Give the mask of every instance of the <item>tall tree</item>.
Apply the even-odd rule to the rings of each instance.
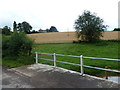
[[[19,23],[17,29],[18,27],[18,31],[24,32],[28,34],[32,31],[29,30],[32,30],[32,26],[27,22],[25,21],[21,23]]]
[[[22,24],[20,23],[18,23],[17,29],[18,31],[22,31],[23,29],[22,28]]]
[[[57,28],[55,26],[51,26],[49,32],[58,32]]]
[[[103,19],[99,18],[101,17],[96,16],[96,14],[93,14],[89,11],[84,11],[82,15],[77,18],[79,19],[76,20],[74,25],[77,33],[77,38],[82,37],[80,38],[84,41],[93,42],[100,40],[100,38],[102,35],[102,31],[104,31],[107,27],[107,25],[103,25],[103,21],[104,23]]]
[[[9,35],[10,35],[11,31],[10,32],[11,28],[7,26],[4,26],[2,30],[2,34]]]
[[[16,21],[14,21],[13,26],[13,31],[17,30],[17,25]]]
[[[28,23],[24,21],[23,23],[22,21],[22,24],[24,32],[29,34],[30,32],[31,29],[32,31],[32,26]]]

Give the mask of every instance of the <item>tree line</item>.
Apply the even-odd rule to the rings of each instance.
[[[4,26],[3,28],[0,28],[1,33],[5,35],[9,35],[15,31],[27,33],[26,34],[38,33],[49,32],[58,32],[57,28],[55,26],[51,26],[50,29],[43,30],[41,29],[37,31],[33,30],[32,31],[32,27],[28,22],[24,21],[22,23],[18,23],[18,25],[15,20],[13,23],[13,31],[10,30],[12,29],[8,26]]]

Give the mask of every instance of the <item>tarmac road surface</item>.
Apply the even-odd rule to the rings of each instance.
[[[73,71],[68,70],[60,68],[55,68],[52,66],[40,64],[34,64],[32,65],[23,66],[19,67],[10,69],[8,69],[4,67],[2,69],[2,86],[3,90],[5,89],[3,88],[116,88],[120,87],[120,84],[119,84],[106,80],[87,75],[81,76],[80,73]]]

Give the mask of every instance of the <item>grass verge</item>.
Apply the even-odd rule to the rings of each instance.
[[[9,68],[13,68],[21,66],[26,65],[34,64],[35,62],[35,61],[32,56],[27,56],[15,57],[7,56],[9,57],[4,57],[2,60],[2,65]]]

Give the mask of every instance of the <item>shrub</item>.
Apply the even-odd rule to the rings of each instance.
[[[3,52],[4,50],[3,55],[4,55],[8,54],[6,55],[17,56],[24,56],[32,54],[31,53],[32,48],[33,44],[33,40],[32,40],[25,35],[25,33],[21,32],[15,32],[8,38],[4,37],[3,40]]]
[[[2,57],[6,57],[4,56],[9,55],[8,46],[9,48],[9,40],[10,36],[2,35]]]

